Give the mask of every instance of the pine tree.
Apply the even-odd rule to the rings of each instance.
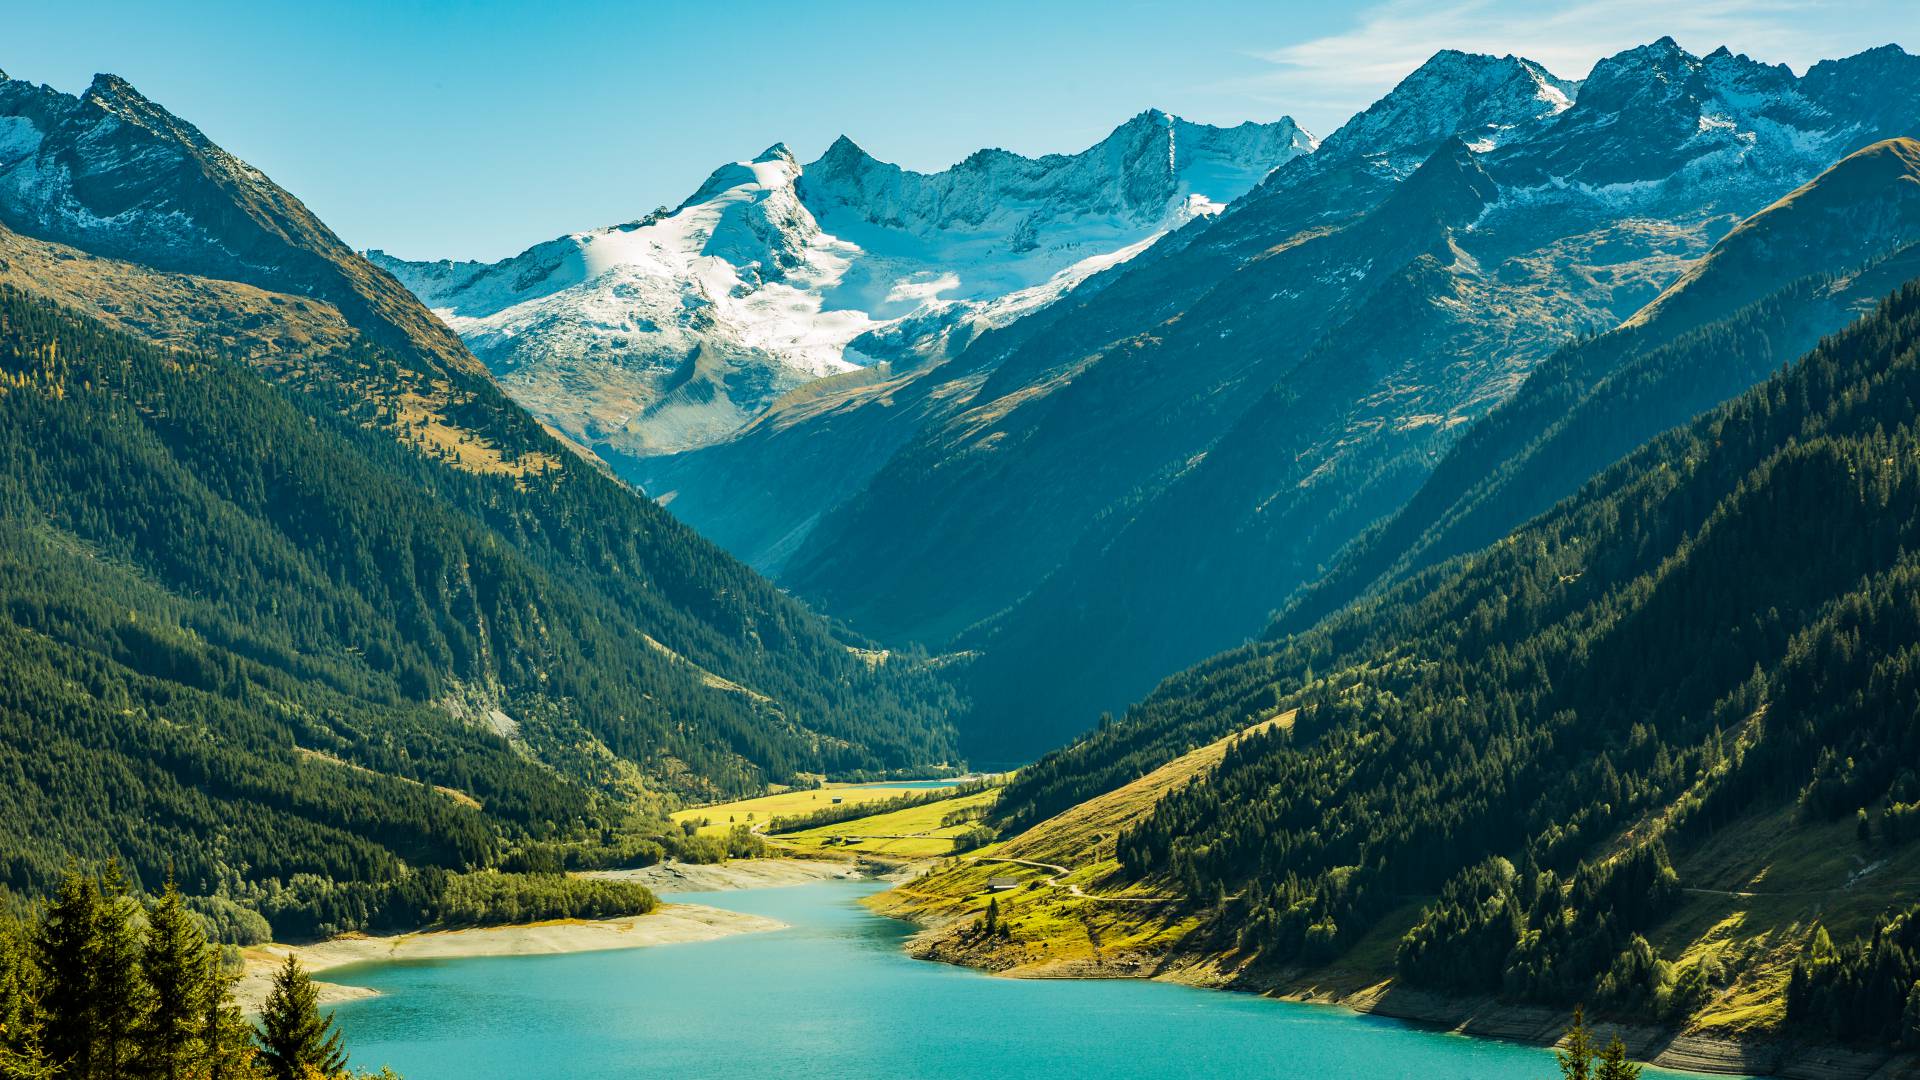
[[[1600,1066],[1595,1080],[1638,1080],[1641,1074],[1641,1067],[1628,1059],[1626,1048],[1620,1036],[1616,1033],[1599,1056]]]
[[[98,1076],[118,1078],[129,1074],[141,1059],[139,1035],[151,1006],[151,996],[142,966],[143,943],[136,915],[139,910],[117,861],[110,861],[98,880],[99,902],[95,910],[96,946],[93,951],[98,1049],[95,1061]]]
[[[318,1009],[318,996],[312,982],[293,955],[289,954],[263,1007],[258,1038],[267,1074],[275,1080],[310,1080],[312,1076],[331,1077],[345,1071],[347,1061],[339,1031],[333,1028],[331,1018],[322,1017]]]
[[[1576,1006],[1573,1016],[1573,1022],[1564,1040],[1564,1047],[1556,1053],[1564,1080],[1593,1080],[1592,1061],[1597,1055],[1593,1047],[1591,1036],[1584,1019],[1584,1006]]]
[[[80,1078],[93,1077],[93,1038],[97,1015],[95,965],[97,909],[100,905],[97,886],[70,863],[52,902],[43,914],[35,943],[39,968],[45,973],[39,1003],[42,1016],[42,1047],[47,1060],[59,1064],[66,1075]]]
[[[211,1049],[207,1040],[207,1016],[219,1006],[216,960],[195,917],[189,912],[171,879],[149,916],[149,930],[143,956],[143,968],[153,992],[153,1003],[140,1033],[144,1049],[142,1069],[148,1076],[173,1080],[206,1073]]]

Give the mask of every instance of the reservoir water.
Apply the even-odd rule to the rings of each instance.
[[[1442,1034],[1337,1009],[1146,981],[1011,980],[909,958],[900,949],[910,927],[868,912],[857,900],[880,886],[837,881],[791,887],[668,897],[774,917],[790,928],[705,942],[583,954],[370,964],[328,971],[325,979],[376,988],[382,996],[344,1004],[335,1011],[358,1068],[390,1064],[410,1080],[685,1078],[689,1080],[920,1078],[931,1080],[1119,1078],[1317,1078],[1321,1080],[1548,1080],[1559,1075],[1552,1054],[1542,1049]],[[1647,1080],[1677,1075],[1648,1069]]]

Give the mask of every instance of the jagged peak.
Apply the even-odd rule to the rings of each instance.
[[[1567,81],[1552,75],[1545,66],[1529,59],[1511,54],[1472,53],[1452,48],[1444,48],[1437,51],[1396,85],[1395,90],[1436,80],[1455,81],[1463,76],[1485,79],[1511,78],[1517,75],[1559,83]]]
[[[1634,102],[1645,104],[1698,90],[1693,81],[1705,65],[1704,61],[1680,48],[1669,36],[1658,41],[1616,53],[1597,62],[1582,86],[1577,104],[1584,113],[1618,113]],[[1722,59],[1716,66],[1730,62]]]
[[[830,174],[860,172],[879,163],[846,134],[840,134],[819,158],[805,167],[805,172],[824,172]]]
[[[1167,127],[1187,122],[1156,107],[1150,107],[1131,117],[1117,128],[1116,132],[1133,128],[1152,126]]]
[[[1699,59],[1702,65],[1708,67],[1734,67],[1782,73],[1792,78],[1791,69],[1785,64],[1768,64],[1750,56],[1745,53],[1735,53],[1727,45],[1722,45]]]
[[[1877,44],[1872,48],[1864,48],[1851,56],[1844,56],[1838,60],[1822,60],[1813,67],[1817,67],[1822,63],[1851,63],[1864,60],[1911,60],[1915,56],[1891,41],[1886,44]]]
[[[1825,78],[1836,77],[1843,73],[1857,69],[1881,70],[1898,65],[1908,65],[1920,67],[1920,57],[1910,54],[1898,44],[1888,43],[1842,58],[1820,60],[1808,70],[1807,77],[1816,81]]]
[[[1455,48],[1440,48],[1409,75],[1418,74],[1422,72],[1449,69],[1464,65],[1473,66],[1492,66],[1502,62],[1502,57],[1487,53],[1471,53]],[[1510,53],[1505,59],[1512,60]]]
[[[750,185],[771,189],[791,183],[803,171],[783,143],[777,143],[753,159],[730,162],[715,169],[692,195],[675,208],[675,213],[697,204],[703,203],[725,191]],[[769,173],[755,166],[782,166]]]
[[[1670,36],[1664,36],[1654,42],[1625,50],[1604,58],[1597,62],[1587,80],[1589,86],[1624,77],[1636,77],[1647,72],[1658,76],[1692,68],[1700,64],[1700,59],[1684,49]]]
[[[780,162],[797,165],[797,161],[785,141],[780,141],[773,144],[751,160],[753,164]]]
[[[168,138],[199,144],[205,142],[198,130],[143,94],[129,81],[111,73],[98,73],[78,100],[81,105],[91,105]]]
[[[1677,130],[1686,129],[1703,109],[1727,116],[1765,115],[1813,131],[1821,124],[1805,101],[1803,81],[1785,64],[1767,64],[1722,45],[1702,58],[1691,54],[1669,38],[1664,39],[1615,54],[1598,62],[1582,87],[1577,104],[1582,116],[1628,113],[1644,117],[1667,117]]]
[[[1596,62],[1589,81],[1608,71],[1617,73],[1625,71],[1670,71],[1677,68],[1698,66],[1702,59],[1689,52],[1670,36],[1663,36],[1655,41],[1620,51]]]
[[[1510,54],[1502,56],[1442,48],[1374,103],[1346,123],[1323,143],[1321,153],[1333,148],[1335,156],[1378,155],[1410,165],[1409,154],[1423,160],[1437,140],[1472,132],[1499,132],[1549,117],[1570,108],[1578,84],[1556,77],[1542,65]]]
[[[1457,212],[1468,202],[1475,212],[1497,195],[1497,187],[1482,167],[1477,154],[1458,134],[1445,138],[1395,193],[1392,199],[1404,202],[1415,201],[1429,203]]]
[[[109,73],[96,73],[82,97],[103,100],[121,100],[134,101],[145,104],[152,104],[132,84],[120,76]]]
[[[1248,119],[1232,126],[1220,130],[1242,130],[1250,128],[1274,128],[1283,130],[1304,131],[1291,115],[1283,115],[1272,121],[1264,122]]]

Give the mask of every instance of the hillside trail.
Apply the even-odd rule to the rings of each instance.
[[[968,856],[967,861],[979,863],[994,863],[1015,864],[1048,871],[1052,876],[1042,880],[1042,885],[1063,889],[1076,898],[1102,902],[1133,903],[1166,903],[1184,901],[1184,897],[1171,896],[1123,897],[1093,895],[1084,892],[1078,884],[1062,881],[1071,871],[1064,866],[1032,860],[1010,857],[978,857]]]

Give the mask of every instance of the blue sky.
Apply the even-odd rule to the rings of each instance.
[[[875,155],[913,168],[938,169],[985,145],[1032,153],[1079,150],[1149,105],[1215,124],[1288,115],[1323,136],[1441,46],[1531,56],[1566,77],[1580,77],[1597,57],[1668,34],[1700,53],[1720,45],[1795,67],[1890,41],[1920,50],[1920,4],[1908,0],[1451,0],[1351,4],[1190,0],[928,3],[513,3],[345,0],[310,4],[97,0],[81,4],[15,4],[0,44],[0,69],[75,93],[99,70],[119,74],[302,197],[350,243],[412,257],[502,257],[560,233],[628,220],[683,198],[716,166],[784,140],[806,161],[844,131]]]

